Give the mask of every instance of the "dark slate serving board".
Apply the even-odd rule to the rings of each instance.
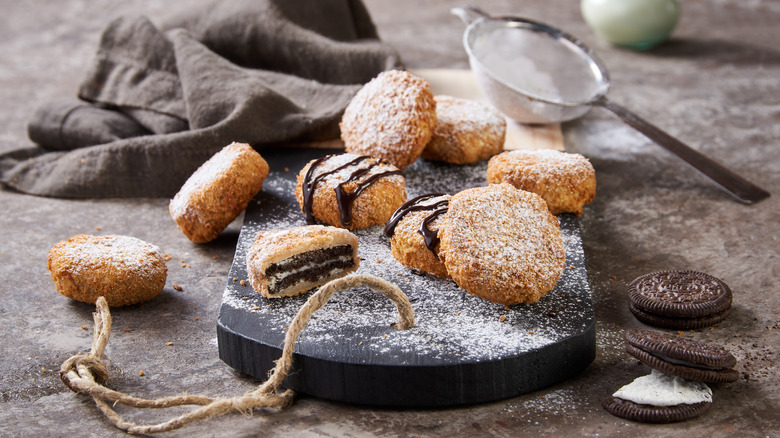
[[[358,272],[377,275],[398,285],[408,295],[415,313],[415,327],[405,331],[390,328],[396,317],[395,305],[378,293],[362,287],[338,293],[314,315],[298,340],[293,368],[284,386],[319,398],[352,403],[383,406],[436,407],[487,402],[537,390],[572,377],[584,370],[595,358],[595,320],[577,218],[563,214],[559,218],[566,243],[567,266],[556,288],[535,304],[506,307],[468,295],[453,282],[403,267],[393,258],[381,225],[359,231],[361,265]],[[249,284],[245,263],[246,252],[260,229],[285,229],[306,224],[294,195],[297,173],[309,161],[334,150],[267,150],[262,153],[272,169],[261,191],[247,209],[217,322],[219,357],[236,370],[264,380],[280,356],[287,327],[309,295],[271,300],[258,295]],[[455,193],[466,188],[485,185],[486,162],[461,167],[420,160],[405,170],[408,198],[431,192]]]

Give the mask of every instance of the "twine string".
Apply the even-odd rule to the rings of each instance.
[[[103,358],[110,335],[112,322],[108,304],[102,296],[98,298],[93,316],[95,325],[91,352],[74,355],[65,361],[60,370],[60,378],[67,387],[77,393],[86,393],[92,397],[100,411],[118,428],[133,434],[148,434],[174,430],[191,423],[232,412],[251,413],[254,409],[263,408],[281,409],[291,404],[295,393],[289,389],[278,391],[292,366],[294,349],[298,337],[314,313],[324,305],[336,292],[360,286],[365,286],[381,293],[396,304],[399,319],[393,327],[404,330],[414,326],[414,315],[408,297],[394,284],[375,276],[363,274],[352,274],[326,283],[307,300],[298,312],[287,330],[282,354],[269,374],[269,378],[255,389],[236,397],[212,397],[197,395],[182,395],[150,399],[133,396],[105,387],[109,374]],[[117,404],[140,409],[152,408],[159,409],[181,406],[198,406],[198,408],[167,421],[155,424],[138,425],[123,418],[114,408]]]

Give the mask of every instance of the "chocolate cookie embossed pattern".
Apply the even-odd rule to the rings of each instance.
[[[703,328],[717,323],[725,319],[731,311],[732,297],[731,289],[722,281],[708,274],[694,271],[659,271],[642,276],[634,280],[629,286],[629,309],[640,321],[654,326],[685,330]]]

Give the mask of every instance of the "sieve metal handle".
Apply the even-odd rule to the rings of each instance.
[[[688,146],[629,110],[602,97],[592,104],[600,106],[611,112],[626,123],[658,144],[676,155],[702,174],[708,177],[722,188],[740,201],[749,204],[755,203],[770,197],[770,193],[752,183]]]

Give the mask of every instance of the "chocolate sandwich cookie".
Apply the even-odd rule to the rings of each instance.
[[[708,410],[711,406],[713,402],[701,402],[690,404],[681,404],[669,406],[657,406],[646,404],[637,403],[614,396],[605,399],[602,405],[605,410],[615,416],[633,421],[648,423],[670,423],[684,421],[699,416]]]
[[[713,383],[728,383],[736,381],[740,375],[733,368],[736,363],[736,358],[722,347],[695,341],[678,335],[645,330],[630,330],[625,333],[626,351],[644,363],[655,369],[664,373],[681,377],[685,379]]]
[[[723,321],[730,313],[732,301],[732,292],[724,282],[710,275],[694,271],[659,271],[639,277],[630,284],[628,290],[629,308],[636,318],[649,325],[682,330],[703,328]]]

